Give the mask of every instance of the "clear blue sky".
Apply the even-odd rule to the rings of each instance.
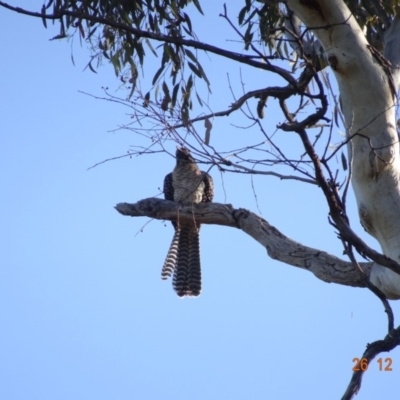
[[[45,31],[41,21],[0,9],[2,56],[0,67],[1,118],[0,123],[1,172],[0,225],[0,400],[27,400],[230,399],[340,399],[349,381],[354,357],[361,357],[367,343],[384,337],[387,324],[381,303],[368,291],[323,283],[309,273],[269,259],[264,248],[240,231],[218,226],[203,226],[201,234],[203,293],[196,299],[178,299],[170,283],[160,280],[160,272],[173,232],[169,223],[122,217],[112,207],[119,202],[132,202],[159,194],[165,174],[173,169],[174,159],[163,154],[109,162],[88,171],[90,166],[105,159],[124,154],[130,146],[142,143],[140,138],[128,131],[109,132],[130,119],[125,108],[80,94],[78,90],[101,96],[103,86],[124,97],[110,65],[104,66],[97,75],[83,70],[88,54],[76,38],[73,43],[48,40],[57,33],[52,27]],[[327,220],[327,207],[319,189],[307,185],[268,177],[255,177],[258,210],[250,176],[222,175],[213,169],[217,202],[225,202],[257,212],[292,239],[342,257],[342,247]],[[393,372],[379,372],[375,361],[365,375],[359,400],[392,398],[399,391],[400,349],[381,356],[393,358]],[[227,108],[233,100],[227,88],[227,72],[239,90],[240,67],[216,57],[203,58],[213,91],[210,103],[214,111]],[[219,16],[223,2],[214,2],[203,19],[196,17],[195,30],[202,41],[238,48],[228,40],[236,38]],[[238,130],[225,118],[215,122],[211,141],[217,147],[259,132]],[[275,84],[266,74],[252,73],[243,77],[248,90]],[[281,120],[271,100],[264,123],[270,133]],[[355,229],[377,249],[377,244],[362,232],[352,196],[349,205]],[[39,10],[42,2],[22,0],[13,3]],[[158,62],[149,58],[147,79],[158,69]],[[299,144],[294,136],[281,133],[283,140]],[[400,303],[392,302],[395,314],[400,316]],[[76,66],[71,63],[72,48]]]

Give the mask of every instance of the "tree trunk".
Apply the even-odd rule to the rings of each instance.
[[[288,5],[309,29],[311,28],[323,47],[325,57],[333,70],[339,86],[341,107],[344,115],[348,139],[348,153],[351,167],[352,183],[356,198],[361,222],[366,231],[378,240],[385,255],[398,262],[400,261],[400,218],[399,147],[396,127],[395,100],[396,85],[398,80],[396,72],[394,80],[390,70],[385,70],[385,59],[370,47],[356,20],[342,1],[322,0],[302,3],[292,0],[288,0]],[[379,265],[374,265],[370,277],[372,282],[390,298],[400,298],[400,276],[390,270]],[[391,45],[395,48],[399,46],[398,40],[391,35]],[[387,49],[386,54],[392,53]]]

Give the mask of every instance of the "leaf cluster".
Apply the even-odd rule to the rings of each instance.
[[[134,94],[148,52],[159,58],[160,63],[152,78],[152,86],[144,96],[144,104],[148,104],[152,91],[154,95],[154,101],[160,104],[163,111],[172,111],[177,105],[180,109],[180,119],[185,125],[190,119],[190,111],[193,107],[192,94],[196,93],[198,102],[202,105],[202,101],[194,87],[197,78],[205,82],[210,91],[210,83],[198,57],[197,49],[182,43],[182,38],[198,42],[189,13],[193,16],[193,6],[199,14],[204,14],[198,0],[49,0],[41,9],[42,20],[46,27],[49,14],[56,16],[53,20],[58,20],[61,32],[53,39],[60,39],[78,34],[80,39],[88,42],[92,51],[87,66],[93,73],[103,61],[107,60],[111,63],[118,78],[131,89],[128,99]],[[231,25],[243,43],[243,48],[249,59],[260,60],[265,63],[269,59],[281,59],[294,61],[286,37],[285,18],[290,12],[284,3],[276,0],[243,0],[243,7],[239,10],[236,23],[231,22],[226,13],[222,15]],[[355,16],[370,43],[380,51],[383,47],[385,33],[399,8],[400,0],[345,0],[347,5]],[[320,64],[323,68],[327,64],[320,60]]]
[[[384,46],[385,32],[389,27],[393,19],[399,10],[400,4],[400,0],[376,0],[372,1],[368,0],[345,0],[345,2],[357,20],[360,26],[363,30],[369,43],[380,51],[382,50]]]
[[[165,81],[160,85],[163,93],[162,106],[164,110],[175,106],[180,88],[182,99],[181,103],[183,120],[187,119],[192,105],[190,97],[195,75],[210,85],[204,71],[195,54],[178,43],[174,43],[174,38],[190,37],[196,39],[190,17],[184,10],[191,2],[199,13],[203,13],[198,0],[143,0],[139,1],[119,0],[50,0],[42,7],[43,23],[47,27],[46,18],[47,14],[59,15],[60,32],[54,39],[61,39],[78,33],[81,39],[88,42],[92,50],[91,58],[88,64],[89,69],[94,73],[104,59],[108,60],[113,66],[115,73],[123,82],[131,85],[131,96],[135,89],[140,70],[144,66],[147,50],[160,59],[160,66],[152,80],[153,86],[158,82],[169,72],[173,87],[170,89]],[[131,32],[127,27],[133,27],[140,32],[149,32],[155,35],[171,38],[170,42],[165,42],[158,48],[154,49],[150,39]],[[182,71],[186,65],[191,72],[186,81],[182,83]],[[157,85],[156,90],[156,97],[160,89]]]

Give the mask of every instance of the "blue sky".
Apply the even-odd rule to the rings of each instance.
[[[170,282],[160,280],[160,271],[174,231],[169,223],[120,216],[113,208],[117,202],[132,202],[160,194],[164,175],[172,170],[175,160],[166,154],[121,159],[87,170],[90,166],[105,159],[125,154],[131,145],[141,144],[140,138],[127,130],[111,131],[130,120],[126,108],[83,95],[78,90],[100,96],[105,85],[111,92],[124,97],[111,67],[106,65],[96,74],[83,70],[89,53],[77,41],[49,41],[57,32],[52,28],[45,30],[40,21],[0,9],[3,61],[0,65],[1,131],[0,183],[4,193],[0,200],[0,238],[3,245],[0,255],[0,398],[5,400],[122,399],[262,399],[340,399],[349,381],[354,357],[360,357],[367,343],[384,337],[387,321],[381,304],[369,291],[324,283],[308,273],[270,259],[264,248],[239,230],[218,226],[203,226],[201,234],[203,293],[196,299],[178,299]],[[342,257],[342,247],[327,220],[327,207],[321,192],[310,185],[267,177],[255,177],[256,201],[250,176],[220,175],[214,168],[215,202],[225,202],[257,212],[292,239]],[[208,99],[214,112],[228,107],[233,100],[227,88],[227,72],[239,91],[240,67],[210,55],[203,58],[214,95]],[[400,349],[381,356],[393,358],[393,372],[380,372],[375,361],[364,376],[362,389],[357,399],[389,398],[399,391]],[[240,48],[229,40],[235,37],[219,16],[223,2],[215,2],[194,25],[200,40]],[[213,123],[212,142],[217,148],[259,133],[255,130],[237,130],[226,117]],[[267,75],[242,69],[247,91],[264,86],[279,84]],[[282,118],[271,100],[263,123],[271,133]],[[354,228],[373,247],[379,246],[361,230],[352,193],[348,205]],[[299,145],[296,137],[279,132],[281,142],[294,147]],[[12,3],[38,10],[42,3],[23,0]],[[148,80],[158,67],[158,61],[148,59]],[[399,302],[392,302],[395,315],[400,315]],[[169,143],[169,151],[174,152],[175,144]],[[72,50],[76,66],[70,62]],[[245,126],[245,119],[234,121]]]

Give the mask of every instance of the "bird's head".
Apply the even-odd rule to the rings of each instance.
[[[176,156],[177,164],[186,163],[195,163],[195,161],[190,152],[187,148],[183,147],[179,148],[179,146],[176,151]]]

